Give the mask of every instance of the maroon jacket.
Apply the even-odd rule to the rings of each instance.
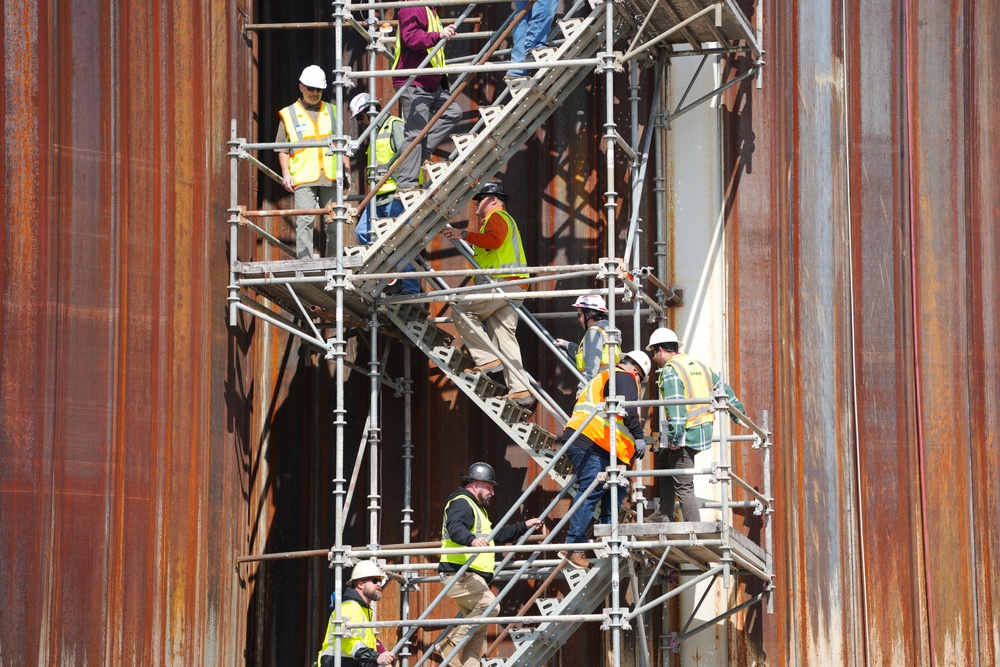
[[[441,38],[439,32],[428,32],[427,10],[436,13],[432,7],[421,7],[408,7],[400,9],[397,14],[401,45],[399,62],[395,68],[400,69],[410,69],[417,68],[427,55],[427,50],[433,47]],[[422,75],[415,78],[414,85],[430,91],[436,90],[441,84],[444,77],[440,75]],[[400,88],[406,81],[408,77],[393,77],[393,85]]]

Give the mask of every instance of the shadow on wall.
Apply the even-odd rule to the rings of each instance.
[[[246,509],[246,553],[277,553],[328,548],[335,540],[334,480],[336,468],[336,447],[334,421],[336,394],[334,367],[317,354],[291,338],[285,342],[272,388],[264,393],[273,396],[267,405],[258,407],[265,415],[261,436],[239,452]],[[242,573],[251,592],[247,605],[245,659],[247,665],[311,664],[318,652],[329,613],[327,607],[334,580],[324,557],[263,562],[254,567],[244,566]],[[353,463],[364,425],[350,415],[367,413],[357,397],[366,396],[367,378],[353,372],[346,383],[345,406],[348,415],[345,435],[345,467]],[[350,512],[344,541],[352,542],[358,511]],[[348,344],[348,361],[354,358],[353,338]],[[355,494],[354,509],[364,502]]]

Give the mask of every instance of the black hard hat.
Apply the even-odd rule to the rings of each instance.
[[[499,181],[490,181],[485,184],[473,198],[473,200],[478,201],[490,196],[495,196],[505,201],[510,197],[505,191]]]
[[[463,485],[471,481],[480,481],[496,485],[496,479],[495,472],[492,466],[487,463],[482,462],[478,462],[471,465],[462,479]]]

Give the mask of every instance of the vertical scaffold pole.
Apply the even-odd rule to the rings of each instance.
[[[609,309],[608,345],[618,345],[618,350],[610,349],[611,354],[620,350],[621,335],[616,326],[615,307],[616,259],[616,230],[615,226],[617,202],[614,162],[617,133],[614,117],[614,73],[615,69],[614,38],[614,5],[612,0],[605,0],[605,44],[602,69],[604,75],[605,99],[606,194],[606,204],[607,246],[604,277],[607,282],[607,303],[611,305]],[[620,667],[623,617],[620,596],[621,539],[619,534],[618,501],[623,490],[619,485],[623,482],[616,456],[617,426],[616,416],[621,408],[617,396],[615,373],[612,368],[608,381],[607,417],[610,428],[608,439],[609,447],[609,479],[611,508],[611,526],[609,544],[611,563],[611,606],[609,623],[612,631],[613,667]]]
[[[378,322],[377,311],[373,309],[369,321],[369,344],[370,348],[369,371],[369,383],[370,395],[368,443],[369,449],[369,488],[368,501],[369,534],[368,543],[372,549],[381,542],[379,534],[379,520],[381,508],[378,469],[379,471],[379,451],[381,443],[381,431],[379,410],[381,382],[380,360],[378,353]]]
[[[412,498],[412,464],[413,460],[412,421],[412,346],[407,342],[403,342],[403,355],[404,375],[403,384],[404,414],[404,440],[403,445],[404,479],[402,522],[403,535],[402,539],[404,544],[410,544],[412,536],[413,517]],[[409,594],[412,587],[408,580],[401,593],[402,619],[409,619]],[[409,642],[401,649],[402,667],[409,667]],[[410,556],[404,556],[403,563],[407,566],[411,561]]]
[[[333,553],[335,576],[335,591],[343,590],[344,559],[343,531],[338,528],[344,525],[344,483],[344,448],[346,419],[344,381],[344,360],[346,352],[343,323],[345,278],[343,262],[343,241],[342,236],[345,219],[344,195],[343,191],[344,177],[343,158],[346,151],[343,140],[343,108],[342,103],[344,84],[343,55],[344,0],[334,0],[335,36],[334,56],[335,60],[335,106],[337,110],[335,122],[335,145],[337,172],[335,211],[335,268],[332,276],[335,290],[335,325],[333,342],[328,341],[327,356],[335,359],[335,413],[334,417],[336,457],[335,502],[335,524],[337,528]],[[341,667],[343,631],[342,625],[335,638],[335,667]],[[342,617],[342,595],[336,595],[334,612],[338,618]]]
[[[239,219],[238,172],[238,159],[236,147],[241,142],[237,137],[237,128],[236,119],[231,119],[230,155],[230,197],[229,220],[229,272],[228,299],[229,305],[229,325],[234,328],[238,322],[238,318],[239,288],[236,283],[235,265],[238,260],[238,237]]]

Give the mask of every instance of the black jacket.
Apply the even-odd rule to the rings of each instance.
[[[453,499],[461,495],[467,496],[471,502],[479,505],[488,516],[488,511],[480,505],[472,493],[462,487],[450,495],[446,504],[448,508],[444,520],[449,535],[452,541],[467,546],[471,545],[476,536],[471,532],[475,520],[472,508],[469,503],[463,502],[450,503]],[[526,533],[528,529],[525,522],[518,522],[502,527],[493,540],[498,544],[510,543],[515,541]],[[439,572],[454,572],[459,570],[462,566],[452,563],[441,562],[439,566]],[[492,576],[476,571],[485,577],[488,583],[492,580]]]

